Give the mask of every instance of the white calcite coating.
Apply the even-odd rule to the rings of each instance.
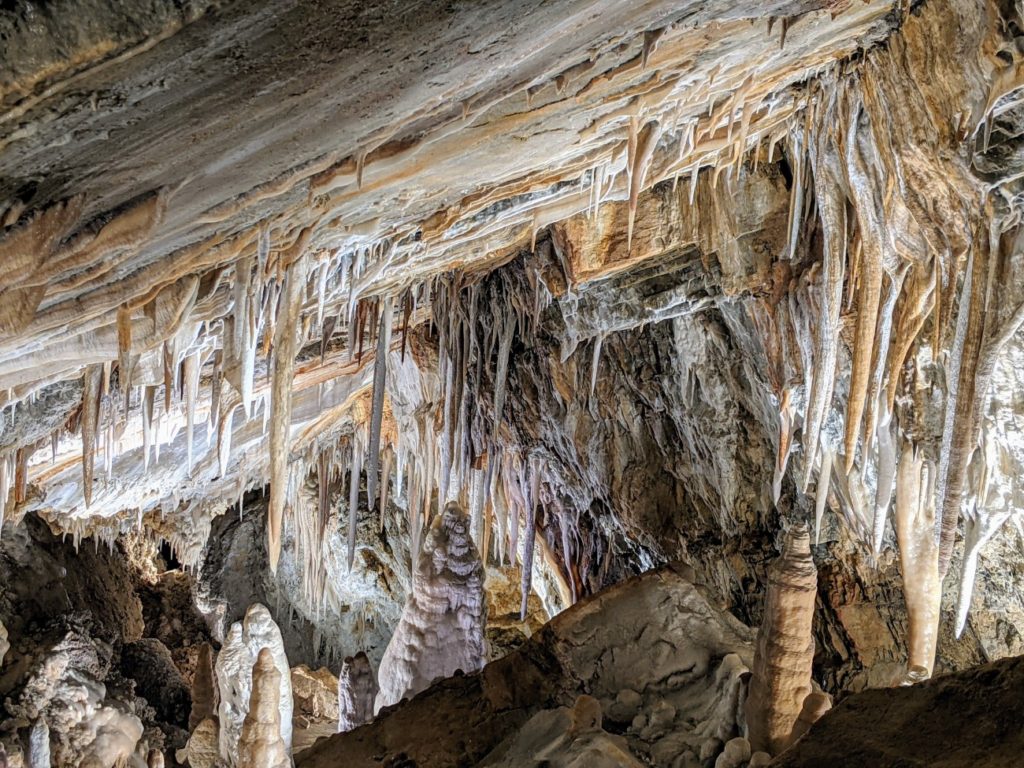
[[[376,711],[425,690],[435,679],[451,676],[458,670],[469,673],[479,670],[486,661],[486,642],[484,636],[486,616],[483,567],[469,531],[469,519],[457,503],[450,502],[427,535],[413,578],[413,591],[407,600],[400,622],[383,656],[379,671],[380,690],[375,703]]]
[[[280,693],[279,704],[281,735],[289,754],[291,749],[293,704],[290,671],[280,631],[266,607],[258,603],[250,606],[243,620],[232,625],[217,657],[216,676],[220,692],[219,718],[220,722],[219,747],[221,758],[230,766],[238,765],[238,747],[242,726],[249,709],[252,686],[252,670],[261,649],[268,648],[280,675]]]

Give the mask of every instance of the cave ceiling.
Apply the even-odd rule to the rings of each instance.
[[[690,553],[741,603],[743,566],[700,552],[702,538],[807,519],[819,536],[829,509],[872,566],[899,551],[917,616],[933,615],[951,562],[966,586],[959,598],[962,630],[982,546],[1020,522],[1017,476],[1024,460],[1017,429],[1024,290],[1020,285],[1024,55],[1018,6],[993,0],[870,0],[450,2],[65,2],[6,3],[0,11],[0,325],[0,507],[11,520],[35,511],[60,533],[109,539],[138,528],[171,543],[184,563],[198,566],[214,519],[265,488],[269,564],[276,569],[285,529],[309,552],[324,534],[328,493],[304,487],[312,472],[323,487],[365,470],[369,510],[401,500],[414,558],[433,495],[464,500],[478,540],[522,565],[524,609],[532,578],[547,604],[561,608],[618,574]],[[926,631],[910,641],[930,673],[935,644]],[[307,555],[305,586],[323,593],[316,557]],[[542,546],[534,553],[536,504],[548,509]],[[348,568],[356,555],[356,504],[350,504]]]

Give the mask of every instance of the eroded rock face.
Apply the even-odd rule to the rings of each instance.
[[[470,535],[468,518],[456,502],[447,505],[427,535],[413,577],[412,593],[407,600],[401,619],[383,656],[379,670],[380,689],[374,702],[377,711],[423,690],[436,679],[453,675],[458,670],[468,674],[478,670],[486,663],[484,573],[479,553]]]
[[[615,731],[625,731],[625,742],[634,758],[669,767],[688,753],[695,756],[706,750],[715,758],[729,740],[741,736],[745,678],[753,656],[753,632],[712,605],[697,587],[674,570],[657,570],[624,582],[583,601],[556,617],[509,656],[487,665],[479,674],[452,678],[436,684],[412,700],[379,714],[369,726],[331,737],[298,757],[300,768],[327,768],[331,766],[371,766],[403,754],[418,764],[443,768],[492,758],[502,761],[520,732],[525,743],[536,744],[524,724],[541,711],[568,708],[542,717],[538,722],[552,726],[550,742],[572,747],[573,739],[564,739],[567,711],[576,705],[579,690],[589,690],[599,706],[584,707],[585,712],[600,709]],[[580,714],[576,719],[594,723]]]
[[[489,756],[481,765],[496,768],[514,768],[540,761],[555,768],[639,768],[643,765],[629,751],[624,739],[607,733],[601,727],[602,715],[600,703],[591,697],[585,695],[580,697],[572,708],[565,707],[540,712],[527,721],[508,747],[496,750],[499,754]]]
[[[1024,745],[1024,734],[1018,726],[1014,713],[1019,712],[1019,692],[1024,682],[1024,658],[1018,657],[999,661],[962,672],[939,677],[917,685],[877,689],[850,695],[818,721],[803,738],[772,764],[781,768],[807,768],[833,763],[839,754],[842,765],[852,768],[905,765],[921,766],[940,765],[952,768],[993,768],[1017,764]]]
[[[262,650],[266,649],[279,673],[274,677],[280,690],[274,701],[279,710],[278,719],[281,739],[287,755],[291,748],[293,704],[290,671],[280,632],[266,607],[256,603],[249,607],[243,620],[232,625],[216,660],[216,676],[220,692],[219,719],[219,748],[221,759],[231,766],[239,765],[239,740],[245,719],[250,709],[250,700],[253,689],[253,669]]]

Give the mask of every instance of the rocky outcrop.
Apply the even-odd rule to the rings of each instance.
[[[411,700],[382,712],[368,725],[321,742],[296,758],[299,768],[371,767],[402,758],[435,768],[479,763],[490,755],[500,760],[520,732],[529,743],[525,723],[542,711],[574,708],[581,689],[597,700],[610,731],[623,734],[633,758],[658,766],[673,766],[677,760],[718,757],[727,742],[742,735],[742,706],[753,649],[753,632],[707,600],[701,590],[675,570],[661,569],[636,577],[583,600],[550,621],[517,650],[474,674],[442,680]],[[553,741],[571,746],[559,733],[568,713],[561,711],[538,722],[554,723]]]
[[[279,734],[288,755],[291,747],[293,704],[290,671],[279,630],[265,606],[255,604],[249,607],[243,620],[232,625],[216,660],[216,677],[219,688],[219,750],[221,758],[230,766],[243,765],[239,763],[239,740],[246,716],[250,710],[250,700],[253,689],[253,669],[262,650],[266,649],[278,672],[274,678],[280,690],[274,700],[278,709]]]
[[[379,692],[374,703],[377,711],[425,689],[436,679],[453,675],[458,669],[467,674],[478,670],[486,663],[484,574],[480,556],[470,534],[468,517],[457,503],[449,502],[428,533],[413,576],[412,592],[405,605],[401,619],[382,658],[379,670]]]
[[[837,758],[845,768],[883,768],[941,766],[945,768],[1000,768],[1018,764],[1024,745],[1024,732],[1019,728],[1020,690],[1024,683],[1024,656],[998,661],[966,671],[938,677],[913,686],[876,689],[850,695],[818,721],[803,738],[771,764],[780,768],[807,768],[836,764]]]
[[[786,533],[781,557],[770,567],[764,616],[758,635],[749,693],[745,705],[745,711],[751,746],[756,750],[779,754],[797,738],[796,727],[805,710],[805,701],[812,692],[812,671],[815,643],[812,631],[817,590],[817,571],[811,556],[809,532],[806,526],[799,524]],[[816,715],[816,709],[812,708],[806,717]]]
[[[121,673],[136,683],[136,690],[154,709],[159,720],[183,728],[188,725],[192,701],[189,686],[175,664],[168,649],[156,638],[145,638],[122,648],[121,658]]]
[[[283,738],[281,715],[282,676],[271,648],[264,647],[259,651],[256,662],[251,671],[252,686],[249,707],[240,731],[236,764],[248,768],[290,768],[291,762],[288,756],[288,748]]]
[[[542,711],[528,720],[507,746],[500,747],[480,765],[490,768],[517,768],[537,762],[556,768],[640,768],[644,765],[629,751],[625,738],[607,733],[602,728],[602,713],[600,703],[592,697],[585,695],[578,698],[574,706]]]
[[[365,653],[360,652],[352,657],[346,657],[342,664],[337,683],[338,720],[337,731],[342,732],[351,730],[370,721],[373,717],[375,701],[379,691],[376,675],[368,658]]]

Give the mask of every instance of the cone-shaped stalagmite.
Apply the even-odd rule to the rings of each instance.
[[[290,764],[281,730],[279,705],[281,674],[277,669],[270,649],[263,647],[252,670],[252,691],[249,704],[249,710],[244,720],[239,741],[239,765],[248,768],[289,768]]]
[[[817,572],[810,553],[809,530],[801,523],[786,534],[782,555],[770,568],[763,622],[758,634],[746,710],[749,740],[753,749],[777,754],[790,745],[795,738],[794,730],[803,710],[804,701],[811,692],[811,672],[815,646],[812,631],[817,582]]]
[[[192,704],[189,722],[189,730],[193,731],[203,720],[216,714],[217,710],[217,690],[215,682],[213,656],[213,649],[209,643],[201,643],[191,688],[191,696]]]
[[[376,700],[376,710],[426,689],[435,678],[450,676],[458,670],[468,673],[481,669],[486,659],[486,643],[484,636],[486,605],[483,587],[484,577],[481,559],[470,535],[468,517],[456,502],[449,502],[430,530],[419,558],[414,576],[414,588],[404,607],[401,619],[386,649],[379,668],[380,691]]]

